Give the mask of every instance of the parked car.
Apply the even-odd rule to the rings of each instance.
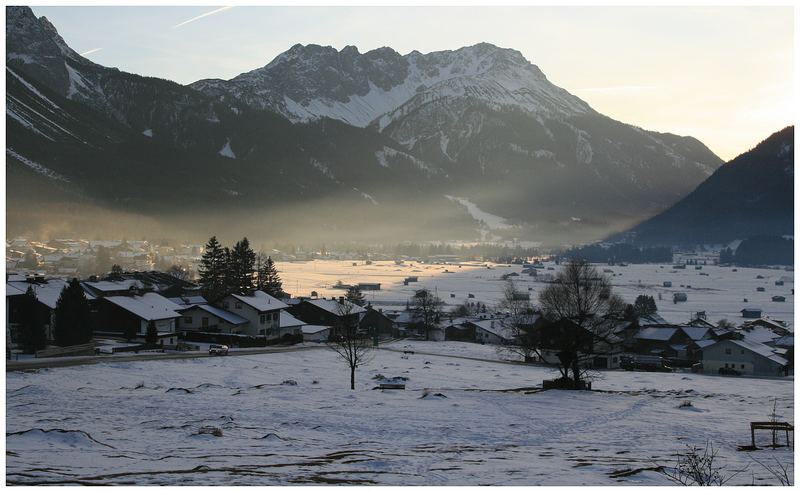
[[[230,348],[226,345],[210,345],[209,348],[209,355],[228,355],[229,349]]]

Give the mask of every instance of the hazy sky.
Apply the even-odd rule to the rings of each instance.
[[[545,73],[551,81],[586,100],[600,113],[648,129],[697,137],[724,159],[732,158],[793,121],[793,9],[789,7],[301,7],[33,7],[35,14],[48,16],[67,42],[94,62],[128,71],[188,83],[203,78],[228,78],[264,65],[295,43],[330,45],[338,49],[354,44],[362,52],[387,45],[404,54],[416,49],[422,52],[456,48],[484,41],[518,50]]]

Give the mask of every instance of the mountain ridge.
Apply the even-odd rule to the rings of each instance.
[[[369,217],[371,240],[387,240],[382,234],[429,240],[491,238],[532,240],[551,244],[600,236],[621,224],[629,224],[669,207],[722,162],[697,139],[650,132],[602,116],[583,101],[549,82],[542,72],[517,51],[484,43],[456,50],[402,55],[387,47],[361,54],[356,47],[335,48],[297,45],[259,69],[238,76],[238,94],[220,82],[206,80],[185,86],[163,79],[139,76],[94,64],[72,51],[46,19],[37,19],[28,8],[7,7],[7,95],[8,161],[13,164],[12,178],[50,180],[41,168],[68,179],[58,184],[74,191],[70,196],[115,211],[177,221],[185,230],[192,213],[217,214],[204,220],[242,228],[221,215],[248,211],[287,235],[318,226],[339,236],[366,232],[346,219],[347,215]],[[359,124],[310,112],[344,107],[318,103],[322,95],[329,101],[350,101],[360,92],[360,110],[350,112]],[[465,203],[511,225],[499,231],[480,221]],[[310,117],[296,122],[269,104],[275,101],[285,105],[288,98],[296,104],[289,109]],[[8,208],[12,219],[28,197],[21,196]],[[250,85],[270,82],[265,93]],[[286,217],[277,228],[274,215]],[[383,106],[371,105],[369,94]],[[396,98],[383,97],[394,89]]]
[[[665,211],[621,234],[613,235],[612,239],[628,238],[640,243],[657,244],[689,244],[710,243],[723,244],[739,239],[762,235],[794,235],[793,222],[794,126],[789,126],[771,135],[746,152],[741,154],[716,170],[710,177],[684,198]]]

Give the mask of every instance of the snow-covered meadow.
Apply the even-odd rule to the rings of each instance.
[[[737,324],[742,321],[740,311],[744,308],[760,308],[771,318],[793,323],[793,285],[794,272],[781,269],[736,268],[707,265],[698,270],[689,265],[685,270],[673,269],[671,265],[643,264],[639,265],[617,266],[596,265],[598,270],[611,277],[615,289],[626,301],[633,302],[640,293],[655,297],[661,315],[669,322],[679,323],[688,321],[694,313],[704,310],[712,323],[725,318]],[[362,261],[317,261],[306,262],[284,262],[279,265],[285,288],[295,296],[308,296],[314,290],[321,296],[340,296],[345,294],[345,290],[332,288],[338,280],[347,285],[362,282],[381,282],[381,291],[365,291],[366,298],[378,307],[403,309],[415,290],[425,287],[435,291],[451,307],[466,301],[484,303],[491,307],[501,300],[504,287],[503,274],[521,273],[522,265],[501,265],[479,262],[446,265],[409,262],[398,265],[391,261],[376,261],[369,265]],[[539,292],[546,284],[525,274],[511,278],[517,283],[517,289],[531,293],[531,299],[535,302]],[[554,275],[559,267],[549,262],[544,269],[538,271],[539,276]],[[677,292],[687,293],[688,301],[674,304],[671,297]],[[410,276],[418,276],[419,282],[403,285],[403,280]],[[786,296],[786,302],[772,302],[771,298],[776,295]],[[672,287],[663,287],[665,281],[672,282]],[[785,281],[781,287],[774,284],[779,280]],[[764,292],[757,292],[757,287],[764,287]]]
[[[258,485],[351,483],[402,485],[508,484],[512,485],[579,484],[670,484],[651,467],[672,462],[672,454],[688,445],[712,441],[727,472],[747,468],[733,479],[735,484],[770,483],[768,473],[753,461],[792,463],[790,450],[736,451],[736,445],[749,443],[749,421],[766,420],[776,397],[779,414],[792,421],[794,384],[789,380],[730,378],[685,374],[606,372],[590,392],[518,390],[539,385],[553,373],[547,368],[381,350],[357,372],[357,389],[350,392],[348,370],[332,352],[323,347],[294,352],[165,361],[118,362],[7,374],[7,484],[245,484]],[[430,341],[431,350],[447,349],[452,354],[475,355],[472,344]],[[381,378],[407,378],[405,391],[372,390]],[[422,352],[425,344],[416,341],[414,348]]]

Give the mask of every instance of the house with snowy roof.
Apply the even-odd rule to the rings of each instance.
[[[249,322],[241,327],[241,334],[253,336],[264,336],[268,338],[276,338],[281,336],[280,311],[289,307],[286,303],[262,291],[257,290],[248,295],[230,294],[219,301],[216,306],[245,319]]]
[[[141,294],[117,295],[111,295],[98,298],[92,313],[93,327],[95,333],[121,336],[127,338],[144,339],[149,325],[153,322],[157,332],[158,344],[168,346],[175,345],[177,341],[177,326],[181,307],[168,299],[154,292],[146,292]]]
[[[703,373],[711,374],[736,374],[756,376],[785,376],[788,372],[788,360],[775,352],[773,348],[761,343],[753,342],[746,340],[721,340],[703,349],[702,358]]]
[[[292,306],[288,309],[289,313],[308,324],[315,325],[332,326],[336,331],[336,327],[352,323],[359,324],[361,320],[368,310],[348,301],[342,297],[338,299],[306,299]]]
[[[17,275],[10,276],[7,284],[7,327],[12,339],[16,342],[16,328],[19,324],[22,316],[19,303],[20,299],[17,295],[8,296],[9,293],[20,292],[24,294],[30,286],[36,295],[37,299],[37,308],[45,324],[45,330],[48,340],[53,340],[55,324],[55,311],[57,303],[63,289],[67,286],[68,282],[63,279],[47,279],[42,276],[29,276],[25,277]],[[91,303],[96,296],[84,289],[87,298]]]
[[[212,305],[200,303],[181,307],[180,314],[181,316],[178,321],[178,329],[181,333],[190,332],[219,333],[232,334],[241,334],[244,330],[244,328],[249,322],[246,318]]]

